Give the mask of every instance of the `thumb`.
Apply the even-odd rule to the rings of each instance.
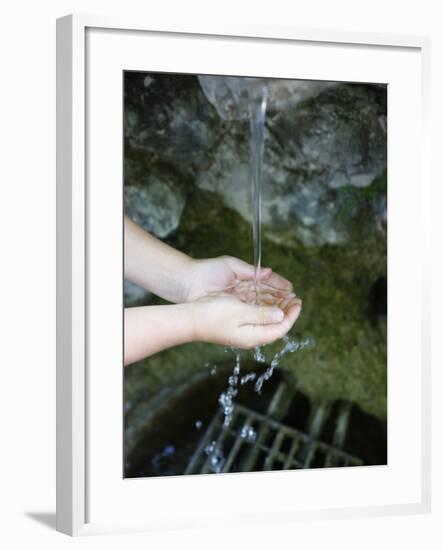
[[[245,325],[249,324],[252,325],[264,325],[277,323],[281,323],[284,319],[284,312],[280,309],[276,307],[265,306],[251,305],[245,305],[245,313],[243,323]]]

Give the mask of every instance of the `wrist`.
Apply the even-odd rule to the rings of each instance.
[[[182,343],[188,343],[197,341],[201,341],[201,329],[198,322],[198,317],[196,311],[197,307],[195,303],[190,302],[188,303],[180,303],[173,305],[175,315],[179,325]]]
[[[179,274],[179,281],[180,287],[179,298],[176,302],[182,304],[189,303],[193,301],[191,297],[192,286],[197,268],[198,260],[194,259],[187,255],[183,262]]]

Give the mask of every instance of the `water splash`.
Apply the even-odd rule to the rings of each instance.
[[[230,425],[234,410],[234,398],[238,392],[237,386],[239,381],[240,373],[241,358],[240,351],[233,348],[231,350],[235,356],[235,364],[232,375],[228,379],[228,389],[219,396],[219,403],[223,409],[224,415],[223,427],[227,427]]]
[[[245,440],[249,443],[253,443],[256,441],[257,435],[253,427],[254,426],[249,425],[245,424],[247,425],[244,425],[241,431],[241,438]]]
[[[259,376],[254,372],[248,373],[241,377],[240,375],[241,361],[241,352],[233,348],[226,348],[225,351],[232,351],[235,357],[235,364],[232,375],[228,379],[228,387],[219,397],[219,403],[223,410],[224,416],[223,427],[226,428],[230,426],[234,412],[235,404],[234,400],[238,393],[239,387],[249,382],[256,380],[254,389],[259,394],[261,394],[264,383],[269,380],[285,355],[314,345],[314,341],[309,338],[302,341],[296,341],[287,335],[283,337],[284,345],[280,351],[275,354],[268,368]]]
[[[274,370],[279,366],[280,362],[284,356],[288,353],[292,353],[302,349],[306,347],[310,347],[313,345],[313,341],[311,339],[307,339],[301,342],[296,341],[292,339],[287,335],[282,338],[285,343],[283,347],[280,351],[276,353],[271,362],[270,365],[263,374],[258,377],[255,384],[255,391],[259,394],[261,394],[263,384],[272,377]]]
[[[217,441],[213,440],[205,449],[205,453],[209,458],[209,462],[211,470],[215,473],[221,473],[225,463],[225,459],[224,454],[221,447],[217,445]]]
[[[248,373],[242,377],[241,377],[240,381],[240,385],[243,385],[251,381],[255,380],[257,376],[255,372],[251,372],[249,373]]]
[[[238,395],[238,382],[241,386],[247,383],[255,380],[257,376],[255,372],[248,373],[241,377],[240,375],[241,363],[241,355],[240,351],[234,348],[226,348],[225,351],[232,351],[235,357],[235,365],[231,376],[229,377],[227,390],[220,395],[219,401],[224,413],[223,429],[227,429],[231,423],[235,406],[234,398]],[[259,394],[261,394],[263,384],[272,377],[274,371],[279,365],[281,361],[286,354],[295,352],[313,344],[312,339],[307,339],[301,342],[295,341],[286,335],[283,339],[285,344],[282,349],[275,354],[269,366],[262,375],[257,378],[254,389]],[[205,452],[209,459],[209,465],[212,472],[217,473],[222,473],[226,460],[221,445],[215,440],[205,447]],[[248,443],[255,443],[257,435],[252,425],[245,424],[241,429],[240,436]],[[196,426],[199,430],[202,426],[202,421],[197,421]]]
[[[208,362],[204,364],[205,369],[206,368],[209,368],[210,370],[210,374],[213,376],[215,376],[217,372],[217,365],[213,365]]]
[[[266,358],[262,350],[261,346],[256,346],[255,348],[254,357],[255,361],[262,363],[264,363],[266,362]]]

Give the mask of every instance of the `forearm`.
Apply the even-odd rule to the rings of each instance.
[[[186,274],[193,261],[189,256],[169,246],[146,232],[139,226],[125,216],[125,261],[124,269],[126,278],[136,284],[171,302],[180,302],[185,300],[186,288],[185,289]]]
[[[125,309],[124,334],[124,364],[127,365],[154,354],[167,348],[193,341],[194,337],[194,328],[192,319],[187,310],[185,305],[165,305],[161,306],[149,306]]]

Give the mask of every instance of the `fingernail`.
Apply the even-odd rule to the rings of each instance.
[[[278,309],[276,309],[273,314],[273,320],[276,322],[281,322],[284,318],[284,313],[282,310]]]

